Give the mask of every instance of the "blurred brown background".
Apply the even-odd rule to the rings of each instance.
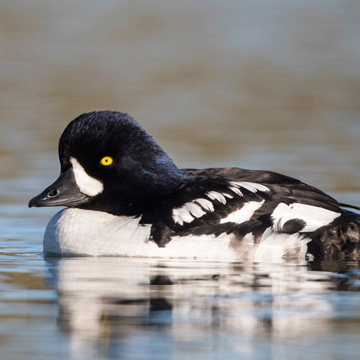
[[[0,156],[2,191],[9,185],[9,179],[24,179],[16,184],[38,192],[58,175],[57,141],[67,123],[82,112],[105,109],[128,112],[148,130],[181,167],[235,166],[276,170],[302,179],[328,191],[358,191],[360,187],[360,1],[264,1],[184,1],[180,2],[135,0],[131,1],[18,1],[6,0],[0,2]]]

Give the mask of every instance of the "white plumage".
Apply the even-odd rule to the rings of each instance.
[[[249,220],[256,210],[257,210],[264,204],[265,200],[261,201],[252,201],[247,203],[241,208],[229,214],[226,218],[222,219],[221,219],[220,223],[233,222],[239,224]]]
[[[95,196],[99,194],[103,191],[103,183],[97,179],[94,178],[88,175],[84,168],[79,163],[76,158],[71,157],[70,159],[73,169],[75,180],[78,187],[83,194],[90,196]]]
[[[280,203],[275,209],[271,215],[274,223],[274,227],[277,231],[281,231],[285,223],[295,219],[299,219],[305,222],[305,227],[301,230],[304,232],[309,232],[317,230],[317,229],[330,223],[341,215],[341,213],[334,212],[326,209],[304,204],[295,203],[288,205],[284,203]]]
[[[262,237],[259,244],[255,244],[253,236],[249,234],[240,242],[234,239],[233,235],[223,234],[219,236],[211,235],[205,235],[197,236],[191,235],[183,237],[174,236],[172,240],[166,247],[160,248],[153,241],[149,240],[151,226],[140,224],[141,218],[115,216],[102,212],[77,209],[64,209],[53,216],[46,229],[44,237],[44,252],[49,254],[72,255],[105,256],[131,256],[140,257],[193,258],[215,260],[233,260],[274,261],[281,262],[289,258],[298,260],[305,258],[307,240],[298,235],[275,234],[269,229]]]

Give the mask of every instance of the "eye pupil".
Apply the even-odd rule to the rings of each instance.
[[[107,156],[106,156],[102,158],[100,162],[102,165],[107,166],[112,164],[113,163],[113,159],[111,157]]]

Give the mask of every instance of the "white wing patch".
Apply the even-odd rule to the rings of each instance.
[[[221,193],[216,191],[210,191],[206,193],[206,197],[207,196],[212,200],[217,200],[223,204],[226,204],[227,201],[224,195],[224,194]]]
[[[206,211],[212,212],[215,210],[212,202],[206,199],[202,198],[198,198],[190,202],[186,203],[181,207],[173,209],[172,214],[174,222],[183,225],[184,223],[188,223],[192,222],[196,218],[198,218],[206,214]]]
[[[194,200],[194,202],[202,206],[205,210],[210,211],[214,211],[214,207],[212,202],[206,199],[202,198],[198,198]]]
[[[244,188],[250,191],[251,192],[255,193],[258,191],[267,192],[271,190],[267,187],[261,184],[252,182],[239,182],[231,181],[229,182],[230,186],[229,188],[236,193],[241,196],[243,195],[239,188]]]
[[[208,199],[198,198],[190,202],[184,204],[183,206],[173,209],[172,216],[175,223],[182,225],[185,223],[191,223],[195,218],[199,218],[209,212],[215,211],[213,201],[217,201],[226,206],[228,199],[234,199],[233,195],[226,192],[213,191],[209,191],[204,194],[208,197]],[[264,201],[260,202],[253,201],[246,204],[241,208],[220,221],[220,223],[231,222],[241,223],[250,219],[254,212],[261,207]],[[254,193],[258,191],[271,191],[265,186],[257,183],[247,182],[238,182],[230,181],[228,189],[237,195],[242,197],[243,194],[240,188],[246,189]]]
[[[198,218],[202,216],[207,213],[198,205],[197,205],[193,202],[189,202],[185,204],[182,207],[173,209],[172,213],[174,222],[183,225],[184,222],[188,223],[193,222],[194,218]]]
[[[84,194],[90,196],[95,196],[101,193],[104,187],[102,182],[88,175],[85,170],[75,158],[71,157],[70,161],[72,165],[75,179],[77,185],[80,191]]]
[[[246,221],[250,220],[250,219],[256,210],[257,210],[264,204],[265,200],[257,202],[256,201],[252,201],[247,203],[241,208],[230,214],[225,218],[220,221],[220,223],[234,222],[235,223],[240,224]]]
[[[325,209],[305,204],[295,203],[288,205],[284,203],[280,203],[274,210],[271,216],[273,220],[274,225],[273,227],[275,231],[281,231],[285,223],[290,220],[298,219],[303,220],[306,224],[302,231],[305,232],[311,232],[317,230],[317,229],[330,223],[335,219],[341,215],[341,213],[335,212]]]
[[[243,195],[243,194],[239,188],[234,186],[229,186],[229,189],[235,193],[236,194],[242,197]]]

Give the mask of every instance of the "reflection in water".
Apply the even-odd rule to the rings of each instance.
[[[55,287],[58,292],[58,323],[60,328],[70,336],[71,350],[74,357],[85,358],[105,354],[130,354],[141,357],[162,350],[153,358],[159,358],[173,352],[190,354],[222,353],[269,353],[280,355],[285,342],[297,340],[299,345],[306,343],[310,352],[315,343],[314,339],[320,339],[345,329],[351,332],[360,322],[360,315],[348,322],[346,311],[359,311],[360,293],[340,292],[334,290],[360,290],[360,272],[350,270],[351,262],[342,269],[340,264],[315,263],[308,267],[295,265],[224,263],[146,259],[112,258],[66,258],[61,259],[47,259],[50,274],[48,286]],[[337,266],[336,273],[327,272],[326,266]],[[354,263],[354,270],[360,264]]]

